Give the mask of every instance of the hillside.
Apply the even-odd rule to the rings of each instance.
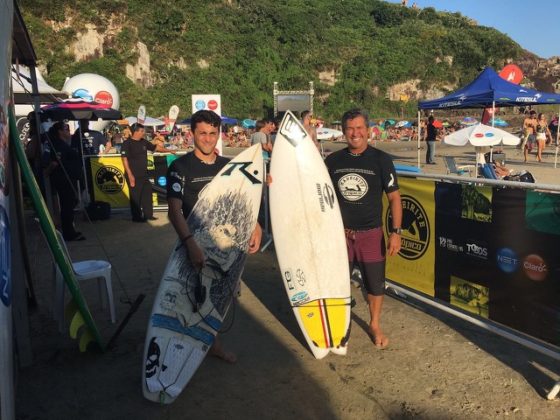
[[[505,35],[491,28],[482,27],[458,13],[443,13],[430,8],[416,10],[377,0],[315,0],[311,2],[296,0],[182,0],[178,1],[118,0],[18,0],[40,61],[41,70],[51,85],[60,88],[66,77],[85,72],[99,73],[113,81],[121,93],[121,109],[126,114],[134,113],[140,103],[146,104],[149,115],[164,115],[172,104],[180,105],[182,118],[190,109],[190,95],[194,93],[221,93],[223,113],[239,118],[260,117],[270,113],[273,106],[272,89],[275,80],[281,90],[306,89],[309,81],[315,81],[315,111],[327,119],[335,119],[350,106],[362,106],[378,115],[414,114],[417,97],[442,94],[469,81],[486,65],[499,69],[507,62],[527,55],[520,46]]]

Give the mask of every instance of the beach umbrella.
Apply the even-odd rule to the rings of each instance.
[[[221,116],[222,124],[232,125],[236,125],[238,122],[238,120],[237,119],[225,116]]]
[[[461,120],[461,124],[466,126],[470,126],[474,125],[478,123],[478,120],[472,117],[466,117]]]
[[[496,127],[505,127],[509,126],[509,122],[508,124],[505,120],[498,118],[495,119],[490,121],[488,125],[492,125]]]
[[[86,101],[79,99],[70,99],[60,102],[56,102],[42,107],[39,112],[41,121],[54,120],[88,120],[92,121],[101,120],[118,120],[122,119],[122,114],[117,110],[107,107],[106,105],[95,102]]]
[[[439,129],[443,128],[443,124],[442,122],[438,120],[434,120],[433,125],[435,127]]]
[[[320,140],[329,140],[329,139],[341,137],[344,133],[338,130],[327,128],[321,128],[316,130],[317,134],[317,139]]]
[[[245,118],[242,122],[243,129],[244,128],[248,129],[251,128],[255,128],[256,126],[256,120],[246,119]]]
[[[153,127],[160,126],[165,124],[165,122],[159,119],[154,118],[147,116],[146,115],[145,120],[143,125]],[[126,117],[130,125],[135,124],[137,121],[137,117],[131,116],[130,117]]]
[[[396,123],[397,122],[393,119],[388,119],[384,121],[384,126],[394,126]]]
[[[409,121],[405,120],[401,120],[403,121],[400,121],[395,124],[395,128],[408,128],[412,126],[412,125]]]
[[[520,138],[510,133],[498,128],[478,123],[478,124],[470,126],[454,132],[444,137],[443,143],[455,146],[463,146],[470,144],[475,147],[476,155],[476,162],[482,164],[486,163],[484,157],[484,153],[487,149],[499,144],[510,145],[514,146],[519,144]]]

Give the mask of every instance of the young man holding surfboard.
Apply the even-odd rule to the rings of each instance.
[[[385,271],[385,255],[394,256],[400,251],[401,245],[402,205],[394,165],[389,155],[368,145],[368,118],[365,112],[355,109],[346,112],[342,118],[342,126],[347,142],[347,148],[331,154],[325,161],[336,190],[346,234],[350,268],[357,265],[361,272],[366,290],[371,319],[369,325],[376,347],[383,348],[390,342],[380,327],[380,317],[384,293]],[[392,226],[388,227],[389,232],[388,243],[386,247],[382,227],[382,193],[387,195],[392,216]]]
[[[170,165],[167,175],[167,189],[168,215],[171,222],[183,244],[188,258],[196,269],[200,270],[205,266],[206,260],[202,247],[197,243],[188,225],[186,220],[194,207],[202,190],[220,171],[230,160],[222,156],[218,156],[215,152],[220,133],[221,117],[214,112],[205,110],[201,110],[193,114],[191,118],[191,130],[194,142],[194,151],[187,154],[177,159]],[[210,350],[211,354],[232,363],[236,361],[236,355],[224,350],[220,341],[217,336]],[[254,253],[259,250],[262,232],[258,222],[250,239],[248,253]]]

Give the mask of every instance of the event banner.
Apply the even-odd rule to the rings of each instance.
[[[125,180],[124,171],[124,167],[120,156],[108,156],[106,157],[90,157],[91,174],[92,180],[93,196],[96,201],[101,201],[109,203],[112,208],[122,208],[129,207],[129,191],[128,186]]]
[[[435,223],[429,240],[435,251],[435,264],[430,273],[434,275],[432,288],[436,298],[476,317],[492,320],[557,346],[560,345],[560,196],[556,194],[511,188],[480,186],[447,182],[436,182],[433,200],[435,207]],[[433,297],[426,283],[419,286],[414,274],[416,262],[400,257],[388,259],[387,278]],[[411,184],[403,178],[401,191],[404,197],[411,196],[419,202],[424,200],[425,191],[420,180]],[[403,249],[406,250],[406,234],[403,234]],[[403,207],[408,206],[403,197]]]
[[[397,256],[387,258],[386,273],[387,278],[421,292],[434,298],[434,272],[435,258],[434,243],[435,212],[434,197],[435,181],[421,180],[401,177],[399,181],[400,190],[403,208],[402,239],[402,248]],[[387,227],[392,226],[391,217],[386,198],[384,198],[385,218],[385,234],[388,235]]]
[[[90,173],[91,179],[89,183],[95,201],[103,201],[109,203],[112,208],[129,208],[129,190],[125,179],[124,168],[121,157],[113,155],[112,156],[94,157],[89,157]],[[168,166],[177,157],[174,155],[153,155],[149,154],[147,162],[148,175],[152,186],[152,201],[155,206],[163,206],[167,205],[166,198],[166,174]]]

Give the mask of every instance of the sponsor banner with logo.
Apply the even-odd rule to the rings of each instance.
[[[398,256],[387,258],[387,278],[395,282],[449,304],[475,316],[499,323],[557,346],[560,342],[560,195],[510,188],[499,188],[417,180],[401,177],[400,182],[403,204],[403,247]],[[385,213],[385,226],[392,226],[387,207]]]
[[[109,156],[107,157],[95,157],[89,158],[91,167],[91,173],[93,189],[93,196],[96,201],[103,201],[109,203],[112,208],[120,208],[129,207],[129,190],[124,177],[125,171],[120,156]]]
[[[89,163],[91,168],[90,175],[94,200],[98,201],[102,201],[110,203],[112,208],[129,208],[129,190],[124,175],[124,167],[120,156],[105,156],[103,157],[93,157],[89,158]],[[168,165],[177,157],[173,155],[164,155],[160,156],[148,155],[147,168],[150,181],[152,185],[152,200],[154,205],[163,206],[167,205],[166,198],[166,176]]]
[[[402,177],[399,181],[400,191],[403,205],[402,242],[402,248],[397,256],[387,258],[386,274],[387,278],[430,296],[434,297],[434,280],[435,258],[434,246],[435,222],[435,207],[434,198],[435,182],[406,178]],[[387,201],[384,197],[385,219],[385,232],[388,236],[387,228],[392,226]]]

